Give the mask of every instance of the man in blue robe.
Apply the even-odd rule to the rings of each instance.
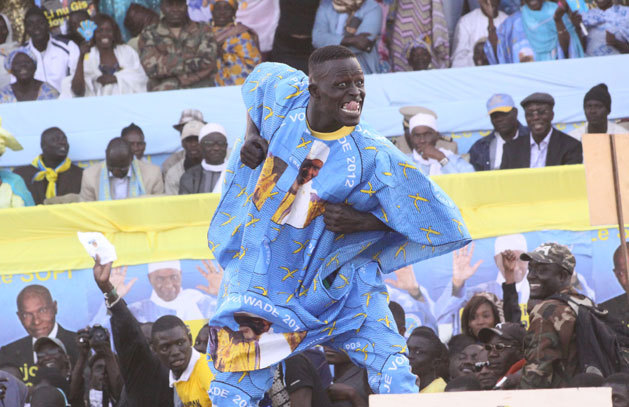
[[[314,51],[309,62],[310,77],[283,64],[265,63],[258,66],[242,86],[243,99],[248,110],[246,139],[236,141],[240,156],[233,154],[226,172],[221,200],[208,231],[208,244],[225,272],[215,315],[211,318],[208,357],[215,376],[210,392],[213,405],[255,406],[272,383],[273,369],[287,357],[321,343],[345,351],[355,363],[367,369],[371,388],[377,393],[411,393],[419,391],[409,367],[404,340],[399,334],[387,305],[389,295],[381,275],[418,261],[443,254],[468,244],[471,239],[457,208],[442,190],[425,176],[393,145],[360,120],[365,94],[363,73],[355,56],[344,46],[328,46]]]

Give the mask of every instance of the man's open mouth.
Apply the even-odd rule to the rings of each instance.
[[[361,103],[356,101],[350,101],[342,105],[341,109],[344,113],[352,115],[356,115],[360,114],[361,108]]]

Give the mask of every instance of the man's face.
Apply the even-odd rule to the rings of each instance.
[[[491,390],[495,385],[500,378],[491,368],[490,363],[487,358],[487,352],[483,351],[479,358],[480,361],[476,363],[475,368],[475,376],[479,381],[483,390]]]
[[[328,61],[316,67],[317,73],[315,83],[310,85],[312,96],[315,100],[322,115],[330,119],[332,128],[328,131],[333,131],[343,126],[356,126],[359,122],[365,97],[364,80],[364,75],[359,63],[355,57],[345,59]]]
[[[507,112],[493,112],[490,117],[494,130],[499,133],[503,135],[510,134],[516,131],[518,127],[517,110],[515,107],[511,111]]]
[[[43,15],[35,14],[31,14],[25,19],[24,23],[26,32],[30,38],[34,41],[41,41],[49,39],[49,23]]]
[[[65,368],[66,370],[67,357],[63,350],[56,345],[52,343],[45,343],[39,347],[36,353],[37,357],[37,365],[40,367],[47,367],[56,369],[63,372]]]
[[[199,332],[195,340],[194,348],[200,353],[206,353],[207,349],[207,346],[209,338],[209,326],[205,325]]]
[[[30,295],[25,297],[19,306],[17,314],[23,326],[29,335],[34,338],[38,338],[49,335],[53,328],[55,323],[55,318],[57,311],[57,305],[56,301],[50,302],[43,297],[38,295]]]
[[[66,158],[69,150],[69,146],[66,135],[59,129],[54,129],[43,135],[41,142],[42,154],[45,158],[49,158],[55,160],[61,160]]]
[[[223,163],[227,154],[227,142],[226,138],[222,133],[214,132],[202,138],[200,144],[200,148],[206,163],[213,165],[219,165]],[[224,2],[218,2],[217,4],[224,4]]]
[[[505,375],[511,366],[522,358],[522,353],[520,345],[515,341],[503,338],[496,334],[493,334],[491,339],[485,346],[488,353],[488,359],[490,363],[490,369],[494,371],[495,375],[499,378]]]
[[[419,71],[428,69],[431,62],[431,56],[428,50],[422,47],[417,47],[412,49],[409,58],[409,63],[413,71]]]
[[[165,301],[173,301],[178,295],[181,290],[181,271],[174,269],[161,269],[151,272],[149,275],[149,280],[154,290],[161,299]]]
[[[323,165],[323,161],[316,159],[313,160],[307,159],[301,165],[297,179],[297,183],[300,185],[303,185],[310,181],[317,176],[319,172]]]
[[[324,352],[326,361],[330,365],[336,365],[340,364],[351,363],[349,356],[345,352],[339,351],[331,347],[324,346]]]
[[[180,326],[177,326],[168,330],[157,332],[152,338],[152,346],[154,351],[164,366],[172,370],[176,377],[179,377],[189,364],[192,352],[191,339],[186,329]]]
[[[199,160],[202,158],[201,148],[200,148],[198,140],[198,136],[189,136],[182,140],[182,146],[185,152],[185,156],[190,159],[194,159]]]
[[[614,269],[613,271],[618,281],[625,291],[629,293],[629,284],[627,276],[627,272],[626,261],[622,255],[621,251],[619,256],[615,256],[614,261]]]
[[[91,368],[89,384],[90,389],[102,390],[103,388],[104,379],[106,367],[106,363],[104,358],[98,358],[93,364]]]
[[[613,407],[629,407],[629,383],[623,385],[613,383],[615,384],[607,384],[607,387],[611,387],[612,391],[612,402]]]
[[[415,126],[412,131],[410,135],[411,148],[415,150],[420,153],[426,146],[435,146],[439,138],[439,133],[430,127],[421,125],[422,126]]]
[[[607,122],[607,118],[610,112],[607,109],[604,104],[597,100],[588,100],[584,105],[584,112],[587,120],[589,124],[602,124]]]
[[[483,347],[478,344],[472,344],[463,349],[460,353],[453,355],[450,360],[449,371],[452,379],[461,376],[474,374],[474,364],[479,361],[479,356],[483,351]]]
[[[146,144],[144,140],[144,136],[141,132],[133,130],[126,133],[123,137],[128,143],[134,156],[138,159],[142,159],[145,150]]]
[[[409,360],[413,374],[420,376],[434,369],[434,359],[436,355],[436,351],[431,341],[423,337],[415,335],[410,337],[407,341],[407,345],[409,354]]]
[[[528,267],[529,271],[527,277],[530,287],[530,298],[542,300],[560,292],[564,288],[570,280],[568,273],[561,266],[554,264],[539,263],[531,260]]]
[[[525,118],[533,136],[540,137],[545,137],[550,131],[554,114],[552,106],[545,103],[538,103],[534,102],[526,105],[525,110]]]
[[[133,154],[128,150],[128,154],[121,151],[117,151],[107,155],[106,159],[106,163],[108,170],[112,173],[113,177],[120,178],[124,178],[128,175],[129,171],[133,158]]]
[[[70,13],[69,17],[67,21],[68,27],[68,34],[76,34],[81,22],[89,19],[89,14],[85,11],[80,11],[76,12]]]
[[[188,19],[188,10],[187,5],[185,1],[175,0],[162,0],[161,5],[161,10],[164,16],[166,24],[170,27],[180,27],[184,25]]]
[[[36,65],[34,61],[24,53],[18,53],[14,58],[11,65],[11,73],[15,76],[17,80],[23,82],[29,80],[33,78],[36,70]]]

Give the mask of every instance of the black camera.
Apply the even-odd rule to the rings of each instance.
[[[87,333],[88,339],[84,336],[79,337],[79,343],[85,343],[89,341],[90,343],[105,342],[109,342],[109,334],[107,329],[98,324],[90,327]]]

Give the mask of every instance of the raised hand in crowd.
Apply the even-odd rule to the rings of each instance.
[[[479,260],[473,265],[470,263],[473,256],[475,245],[474,241],[471,244],[453,252],[453,271],[452,284],[453,282],[452,294],[456,296],[459,292],[467,280],[476,273],[483,260]]]
[[[426,301],[426,299],[422,296],[419,285],[416,279],[413,269],[412,265],[409,265],[395,271],[395,274],[397,278],[396,280],[392,279],[385,279],[385,283],[390,285],[396,288],[407,292],[415,299],[419,301]]]
[[[626,42],[618,39],[616,36],[608,31],[606,31],[606,44],[617,49],[620,52],[624,54],[625,53],[629,53],[629,43]]]
[[[517,261],[517,257],[515,253],[511,250],[506,250],[500,254],[501,256],[504,269],[504,273],[505,283],[511,284],[516,282],[515,273],[515,269]]]
[[[223,276],[223,270],[220,265],[214,266],[213,262],[209,260],[202,260],[203,267],[197,266],[197,270],[201,273],[208,283],[207,286],[203,285],[197,285],[196,288],[212,296],[217,296],[219,291]]]
[[[137,277],[132,278],[126,283],[127,266],[114,268],[112,270],[110,264],[111,273],[110,271],[109,281],[113,287],[116,291],[119,297],[124,297],[130,290],[137,280]]]

